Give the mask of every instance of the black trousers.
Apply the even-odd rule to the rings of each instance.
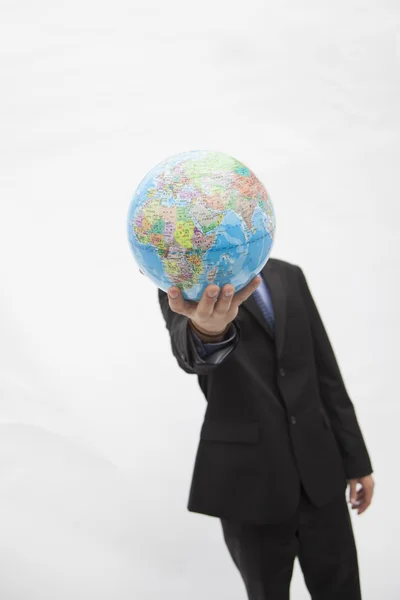
[[[249,600],[288,600],[294,560],[297,555],[302,570],[306,585],[313,600],[361,600],[357,555],[349,511],[344,494],[323,507],[315,508],[302,490],[299,505],[294,515],[285,522],[277,524],[255,525],[221,519],[224,538],[234,562],[239,570],[245,584]]]

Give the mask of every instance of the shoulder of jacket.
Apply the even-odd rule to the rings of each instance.
[[[274,265],[281,269],[284,269],[290,271],[295,272],[301,271],[301,269],[298,265],[279,259],[273,258],[268,259],[271,263],[271,265]]]
[[[167,298],[167,293],[160,288],[157,289],[158,298],[160,302]]]

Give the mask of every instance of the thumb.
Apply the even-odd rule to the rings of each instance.
[[[356,479],[352,479],[349,483],[349,500],[352,505],[354,505],[357,500],[357,491],[356,487],[357,485],[357,481]]]

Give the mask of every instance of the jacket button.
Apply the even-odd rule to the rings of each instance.
[[[296,424],[296,418],[293,416],[291,416],[291,422],[293,425]]]
[[[286,375],[285,369],[281,368],[279,370],[280,375],[283,377]]]

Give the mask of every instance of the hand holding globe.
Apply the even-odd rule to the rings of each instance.
[[[261,278],[258,276],[248,285],[240,291],[234,294],[234,287],[228,284],[224,286],[221,291],[216,285],[211,285],[207,287],[199,303],[196,303],[184,300],[179,288],[175,287],[171,287],[168,291],[169,306],[173,312],[186,316],[189,319],[192,326],[202,341],[207,342],[209,337],[214,341],[220,341],[229,327],[231,322],[236,318],[240,304],[246,300],[255,290],[260,284]]]

